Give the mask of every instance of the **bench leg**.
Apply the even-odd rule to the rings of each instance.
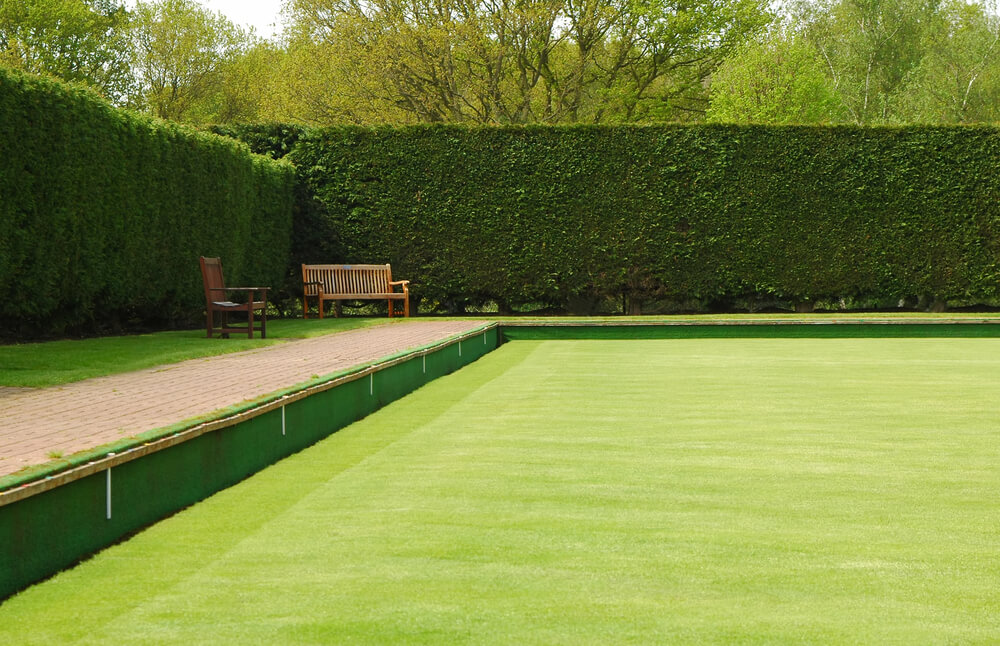
[[[404,317],[410,317],[410,308],[409,301],[408,297],[407,297],[403,299],[404,305]]]
[[[254,324],[254,308],[249,304],[247,310],[248,308],[248,338],[251,339],[253,338]],[[252,293],[251,296],[252,299]]]
[[[388,302],[388,318],[393,318],[394,316],[394,305],[393,300],[389,299],[391,300],[386,301]]]

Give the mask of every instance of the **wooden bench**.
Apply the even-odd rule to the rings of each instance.
[[[207,335],[210,339],[214,331],[218,331],[223,338],[228,338],[231,332],[241,333],[246,332],[249,338],[253,338],[254,331],[259,331],[262,338],[266,338],[267,287],[226,287],[220,259],[200,257],[200,263],[206,302]],[[228,315],[232,312],[241,312],[247,314],[247,324],[243,326],[234,326],[229,324]],[[246,297],[237,303],[226,299],[226,292],[246,292]],[[260,312],[259,325],[255,325],[255,314],[258,310]],[[216,314],[220,315],[220,322],[216,324]]]
[[[320,320],[324,314],[325,301],[335,301],[335,317],[340,315],[341,300],[386,300],[388,304],[388,317],[394,317],[394,301],[403,300],[403,315],[409,317],[409,305],[408,280],[392,281],[390,265],[312,265],[302,264],[303,282],[303,317],[308,318],[310,298],[316,299]],[[395,286],[400,286],[402,291],[394,291]]]

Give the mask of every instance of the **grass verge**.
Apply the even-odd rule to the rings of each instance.
[[[262,347],[298,338],[305,338],[363,327],[389,323],[388,319],[364,318],[328,318],[323,320],[281,319],[268,321],[268,339],[239,337],[233,334],[230,339],[206,338],[204,330],[176,331],[135,335],[8,345],[0,345],[0,387],[41,387],[59,385],[90,378],[142,369],[192,359],[219,355]]]

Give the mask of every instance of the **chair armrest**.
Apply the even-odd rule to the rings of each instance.
[[[254,292],[261,292],[261,298],[266,305],[269,287],[226,287],[224,288],[209,288],[209,292],[225,292],[240,291],[249,293],[247,297],[249,302],[255,302],[258,300]]]
[[[269,287],[225,287],[223,288],[210,288],[211,291],[223,291],[221,292],[230,291],[266,291],[270,289]]]

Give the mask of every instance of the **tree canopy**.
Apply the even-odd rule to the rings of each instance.
[[[199,123],[274,121],[319,125],[440,122],[485,124],[666,122],[845,123],[863,124],[996,122],[1000,109],[1000,21],[991,0],[795,0],[779,13],[767,0],[285,0],[283,33],[267,41],[192,0],[140,0],[129,9],[122,0],[0,0],[0,64],[90,85],[115,103],[175,120]]]
[[[198,119],[222,88],[225,65],[241,52],[247,35],[220,14],[207,11],[193,0],[155,0],[151,2],[139,2],[134,13],[132,33],[135,57],[134,68],[139,91],[138,101],[155,116],[180,121]]]
[[[129,28],[129,16],[123,5],[115,0],[0,0],[0,64],[40,74],[48,74],[93,87],[113,101],[125,102],[132,89],[130,51],[127,35]]]

